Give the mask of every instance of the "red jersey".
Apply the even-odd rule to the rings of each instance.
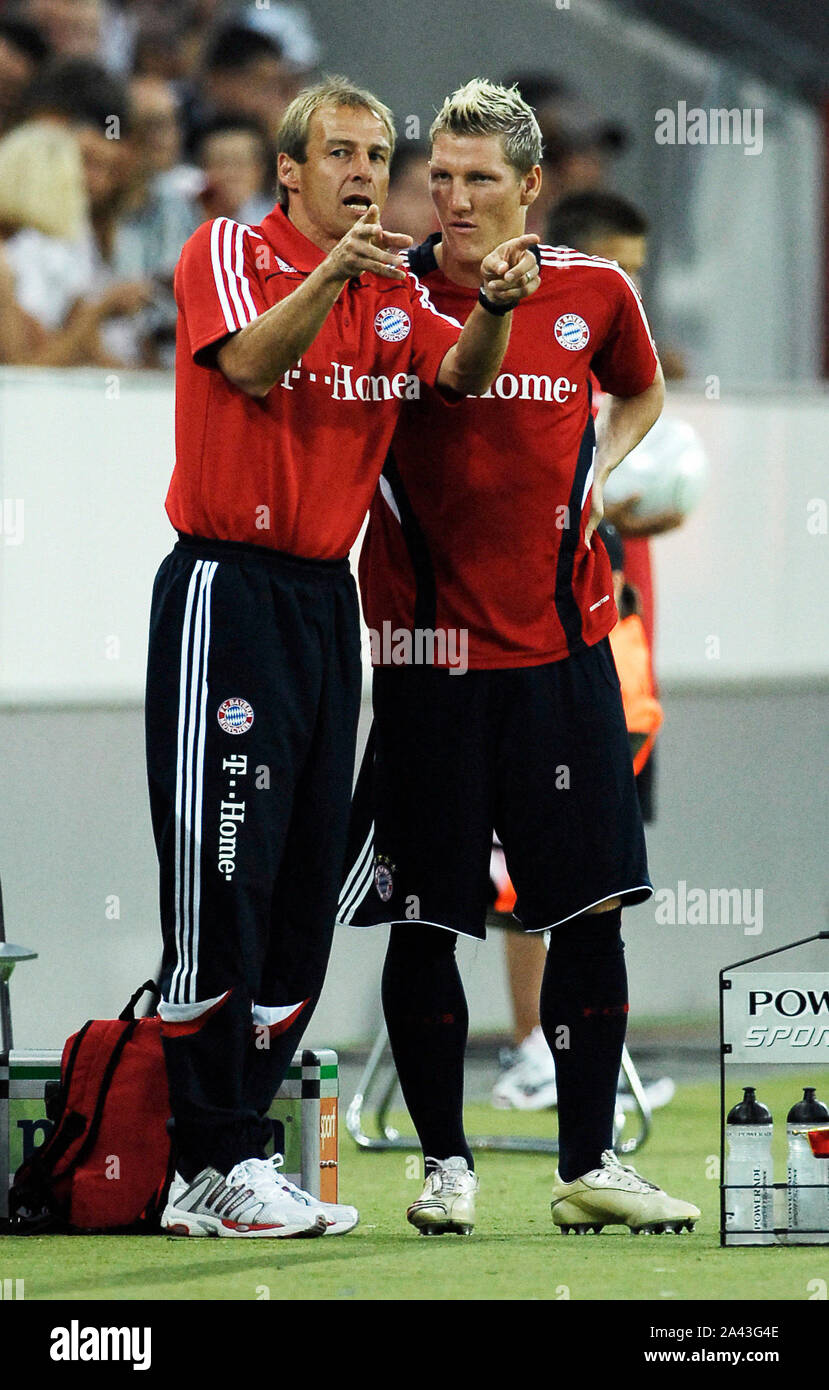
[[[432,389],[404,408],[372,508],[359,566],[366,623],[379,637],[371,644],[378,665],[396,659],[385,633],[422,627],[447,632],[445,651],[454,650],[465,632],[469,668],[517,667],[557,660],[606,636],[617,620],[609,561],[600,539],[584,544],[593,471],[594,438],[589,381],[591,370],[605,391],[625,397],[639,394],[652,384],[658,359],[638,293],[618,265],[571,249],[540,247],[540,289],[514,311],[509,346],[498,377],[487,392],[449,407]],[[436,307],[464,322],[476,302],[477,289],[454,284],[438,268],[434,253],[435,235],[409,253],[409,266],[427,286]]]
[[[460,325],[437,312],[414,273],[400,283],[367,273],[347,282],[307,352],[262,399],[249,396],[226,380],[209,350],[294,291],[325,258],[325,253],[306,238],[277,206],[255,229],[221,217],[201,226],[185,244],[175,273],[175,294],[179,310],[176,359],[176,462],[166,502],[170,522],[180,531],[206,538],[252,543],[307,558],[343,558],[354,543],[373,494],[403,401],[436,379],[443,357],[459,337]]]

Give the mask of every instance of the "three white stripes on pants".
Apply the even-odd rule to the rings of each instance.
[[[176,781],[175,826],[175,925],[177,960],[170,987],[170,1002],[189,1003],[196,1001],[199,935],[204,764],[207,694],[207,673],[210,637],[210,592],[218,562],[198,560],[195,564],[188,589],[181,643]]]
[[[357,856],[347,879],[340,893],[338,919],[341,923],[348,924],[354,911],[361,901],[370,884],[373,859],[374,824],[372,822],[366,841]]]

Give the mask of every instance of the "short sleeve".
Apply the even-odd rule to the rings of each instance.
[[[207,348],[243,328],[268,308],[262,290],[256,256],[257,248],[264,246],[261,236],[249,227],[226,218],[217,218],[200,226],[184,245],[176,270],[174,283],[176,303],[185,323],[191,352],[195,361],[201,363],[210,360],[200,356]]]
[[[412,365],[418,377],[429,386],[435,386],[441,364],[446,354],[457,341],[461,332],[461,324],[455,319],[438,311],[432,303],[427,287],[412,271],[407,270],[412,309],[413,323]]]
[[[658,357],[641,300],[631,280],[618,268],[609,266],[600,272],[608,281],[601,288],[611,293],[616,306],[607,335],[591,361],[591,368],[604,392],[623,397],[635,396],[646,390],[653,382],[658,362]]]

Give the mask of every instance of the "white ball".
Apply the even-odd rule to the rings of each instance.
[[[638,493],[641,497],[633,513],[644,520],[663,512],[674,511],[685,517],[696,507],[704,491],[708,473],[708,462],[700,437],[691,425],[679,420],[662,416],[643,439],[610,475],[604,489],[605,502],[617,504]]]

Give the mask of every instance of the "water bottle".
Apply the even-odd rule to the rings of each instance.
[[[787,1117],[788,1160],[787,1169],[788,1229],[787,1244],[829,1244],[829,1159],[814,1157],[808,1136],[808,1129],[814,1125],[825,1125],[829,1120],[829,1107],[816,1099],[815,1087],[806,1087],[804,1091],[803,1099],[792,1107]]]
[[[773,1125],[772,1116],[767,1107],[757,1101],[754,1087],[744,1087],[744,1099],[732,1108],[727,1117],[726,1130],[727,1149],[726,1164],[726,1245],[762,1245],[775,1243],[772,1143]]]

